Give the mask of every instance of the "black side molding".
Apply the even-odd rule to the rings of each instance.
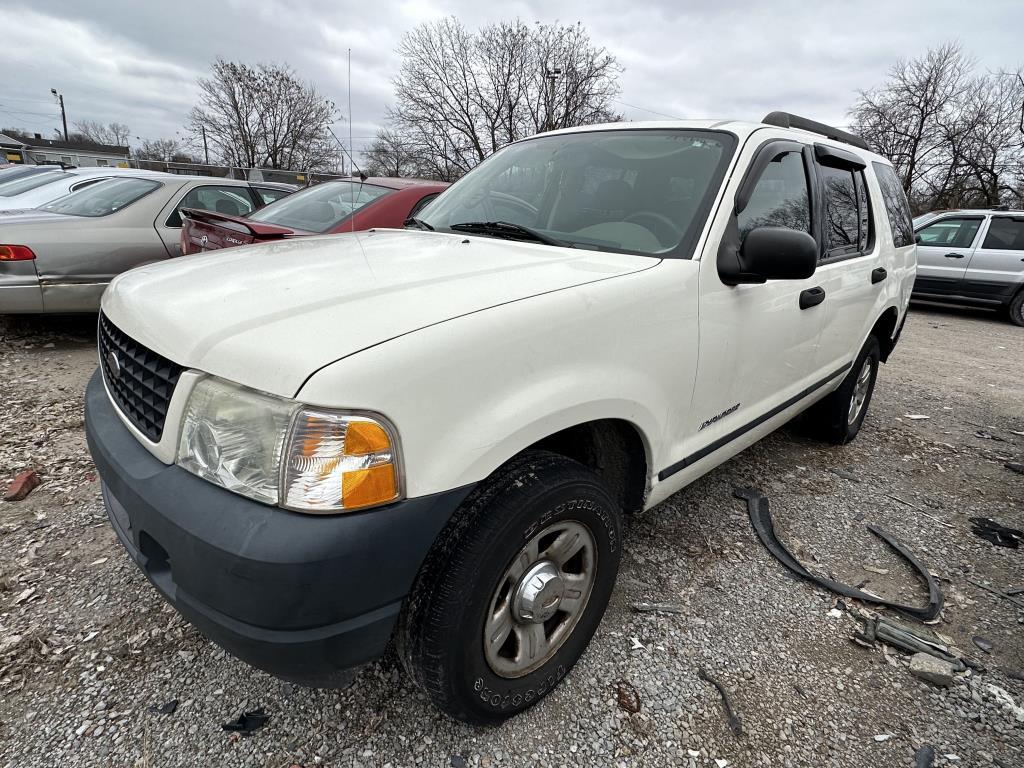
[[[790,407],[843,374],[852,367],[852,363],[848,363],[827,376],[748,423],[727,434],[679,461],[662,470],[658,474],[658,480],[662,481],[711,454]]]

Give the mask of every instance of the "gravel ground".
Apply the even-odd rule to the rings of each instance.
[[[498,728],[478,729],[450,721],[431,708],[391,657],[369,667],[344,692],[308,690],[284,684],[229,657],[167,608],[118,545],[106,522],[82,429],[81,394],[94,365],[93,319],[0,318],[0,482],[36,467],[44,483],[23,502],[0,503],[0,766],[439,766],[614,765],[751,766],[912,766],[917,748],[934,744],[937,766],[1022,765],[1024,738],[1024,610],[970,582],[1006,591],[1024,587],[1024,551],[997,547],[971,533],[968,517],[981,516],[1024,529],[1024,478],[1003,465],[1024,460],[1024,331],[981,312],[915,307],[893,360],[882,369],[869,416],[858,440],[843,448],[822,447],[791,427],[780,431],[629,524],[622,572],[606,618],[585,657],[560,687],[539,706]],[[733,485],[758,485],[770,498],[779,534],[810,567],[890,597],[924,600],[911,572],[864,528],[876,522],[906,542],[941,577],[947,603],[936,629],[987,670],[961,675],[946,689],[913,678],[905,655],[851,643],[858,607],[792,577],[758,544],[741,503],[730,496]],[[221,725],[258,706],[270,714],[269,723],[249,737],[225,733]],[[701,667],[724,684],[742,721],[742,736],[730,732],[717,690],[697,675]],[[635,612],[638,602],[671,602],[679,613]],[[619,703],[618,689],[636,693],[640,711],[628,712]],[[173,699],[180,703],[171,715],[148,711]],[[971,643],[975,635],[992,642],[991,654]]]

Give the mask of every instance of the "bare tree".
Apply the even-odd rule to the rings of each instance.
[[[95,121],[86,120],[73,123],[78,136],[95,143],[116,146],[127,146],[130,136],[130,130],[128,126],[122,123],[114,122],[104,125]]]
[[[418,156],[411,145],[395,130],[386,128],[379,131],[374,141],[364,153],[366,167],[364,171],[370,176],[397,177],[414,177],[420,175],[421,169]]]
[[[541,131],[619,119],[610,106],[619,89],[617,81],[621,68],[611,53],[593,44],[582,25],[528,24],[518,21],[488,25],[473,33],[451,17],[419,26],[403,38],[398,51],[403,60],[395,82],[396,105],[388,111],[394,130],[409,154],[416,158],[417,172],[446,180],[454,180],[505,144]]]
[[[313,85],[299,80],[290,67],[265,64],[252,66],[217,59],[213,64],[210,78],[198,78],[200,102],[190,113],[189,127],[196,136],[203,130],[212,149],[226,163],[234,166],[326,170],[335,169],[338,158],[337,145],[330,133],[330,127],[337,117],[335,104],[318,93]]]
[[[945,44],[929,51],[920,58],[897,62],[890,71],[887,81],[878,88],[861,92],[851,112],[852,128],[892,162],[915,211],[947,207],[995,206],[1001,202],[1020,202],[1024,151],[1024,80],[1020,72],[976,74],[974,61],[956,44]]]
[[[142,145],[133,152],[134,157],[139,160],[153,160],[167,162],[173,162],[175,157],[180,156],[184,154],[179,143],[175,140],[171,139],[144,140]]]

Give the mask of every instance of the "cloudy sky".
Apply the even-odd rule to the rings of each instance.
[[[628,119],[655,119],[659,116],[758,118],[778,108],[841,124],[857,90],[878,84],[896,58],[919,55],[930,45],[958,39],[985,69],[1015,68],[1024,63],[1019,31],[1024,28],[1024,0],[985,0],[984,4],[950,0],[886,0],[880,3],[833,0],[591,0],[480,2],[305,0],[181,0],[170,2],[40,0],[14,8],[0,0],[7,26],[0,49],[0,125],[50,135],[61,122],[49,88],[63,92],[69,119],[127,123],[135,140],[175,136],[196,100],[195,82],[215,57],[252,62],[287,62],[342,107],[346,104],[348,48],[352,50],[353,132],[357,149],[369,142],[392,98],[391,80],[399,66],[395,50],[402,35],[420,23],[452,14],[471,27],[497,20],[583,22],[595,42],[613,52],[624,67],[619,108]],[[338,122],[336,132],[347,135],[347,123]]]

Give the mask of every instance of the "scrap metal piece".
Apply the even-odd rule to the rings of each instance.
[[[702,668],[698,668],[698,674],[700,678],[714,686],[718,691],[722,699],[723,706],[729,727],[734,736],[738,738],[742,735],[742,722],[732,705],[731,699],[726,689],[723,684],[713,677]]]
[[[865,617],[862,631],[855,636],[871,645],[878,641],[913,654],[924,653],[951,664],[956,672],[965,671],[965,664],[963,660],[925,628],[909,627],[886,617]]]
[[[869,603],[886,606],[912,617],[924,621],[933,619],[941,612],[944,601],[938,582],[923,563],[901,542],[877,526],[869,524],[867,529],[881,539],[905,559],[920,575],[928,587],[929,601],[926,607],[909,606],[883,599],[850,586],[809,572],[780,541],[775,532],[767,498],[755,488],[735,488],[734,496],[746,500],[750,519],[756,533],[769,552],[784,565],[799,576],[843,596]]]

